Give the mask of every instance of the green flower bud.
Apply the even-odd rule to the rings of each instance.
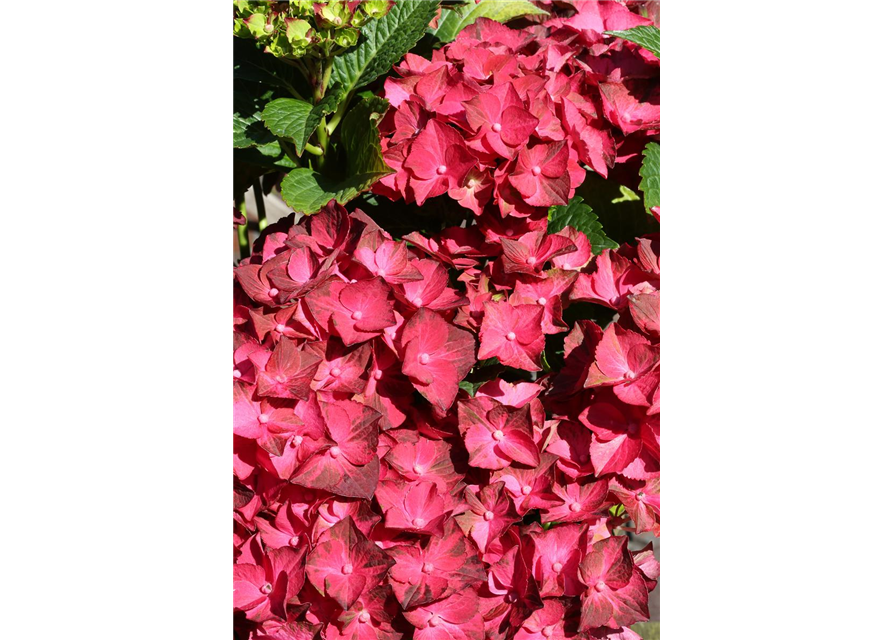
[[[340,0],[329,0],[328,4],[321,9],[320,16],[324,21],[336,27],[346,26],[350,24],[351,12],[345,3]]]
[[[367,0],[359,5],[364,13],[372,19],[379,19],[387,13],[389,5],[389,0]]]
[[[346,29],[341,29],[334,32],[334,40],[337,45],[345,48],[350,47],[356,44],[358,40],[358,31],[354,29],[348,28]]]
[[[254,0],[234,0],[234,36],[256,39],[258,48],[279,58],[299,59],[313,51],[324,55],[330,53],[334,47],[345,49],[356,45],[359,39],[359,27],[386,14],[390,4],[389,0],[367,0],[354,4],[345,0],[289,0],[284,11],[285,3]],[[319,8],[318,14],[313,7]]]

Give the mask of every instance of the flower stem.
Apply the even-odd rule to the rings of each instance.
[[[246,220],[245,224],[239,225],[237,228],[237,232],[240,254],[240,259],[244,259],[250,257],[250,249],[248,233],[248,226],[246,212],[246,202],[244,196],[239,203],[239,208],[240,212]]]
[[[314,90],[314,103],[318,104],[325,96],[326,90],[331,77],[333,67],[334,59],[330,57],[321,63],[321,67],[319,77],[319,81]]]
[[[339,106],[331,118],[327,125],[327,132],[330,136],[334,132],[346,112],[348,106],[353,96],[353,92],[349,92],[348,94]]]
[[[319,104],[325,96],[326,90],[331,77],[334,60],[332,56],[327,56],[321,63],[320,72],[318,78],[318,83],[314,90],[314,103]],[[325,155],[328,149],[329,133],[326,124],[326,120],[323,115],[317,127],[317,138],[318,146],[321,150],[319,165],[320,169],[325,165]]]
[[[319,154],[324,156],[327,150],[328,146],[328,133],[326,127],[326,120],[324,115],[320,120],[319,124],[317,128],[317,135],[319,147],[322,152],[323,153]]]
[[[264,198],[259,177],[255,178],[252,183],[252,187],[254,192],[255,202],[257,211],[259,231],[263,231],[267,225]]]

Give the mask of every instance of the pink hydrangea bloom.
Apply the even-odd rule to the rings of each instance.
[[[627,548],[627,537],[612,537],[594,543],[591,551],[584,559],[579,568],[579,577],[587,587],[582,604],[581,631],[604,626],[616,628],[648,620],[647,590],[642,572],[635,564]]]
[[[379,124],[383,157],[395,172],[375,184],[372,215],[330,202],[317,213],[271,223],[234,270],[233,340],[233,495],[234,637],[244,640],[540,639],[635,640],[629,626],[648,617],[647,595],[656,585],[660,571],[651,546],[627,548],[620,531],[660,534],[660,234],[650,234],[595,256],[589,238],[572,224],[556,232],[549,209],[577,195],[590,201],[589,183],[607,178],[637,190],[643,147],[659,138],[659,60],[641,47],[604,32],[651,23],[631,5],[605,0],[557,4],[541,1],[552,16],[503,24],[480,18],[428,58],[409,53],[383,83],[390,107]],[[424,208],[383,207],[380,195]]]
[[[312,585],[320,592],[336,600],[340,606],[347,609],[359,598],[361,594],[382,582],[394,561],[372,542],[368,540],[356,526],[349,516],[324,533],[307,558],[307,576]]]
[[[545,345],[545,339],[542,327],[543,308],[538,305],[529,304],[513,305],[505,301],[499,302],[485,302],[484,307],[485,312],[480,332],[481,340],[478,358],[482,360],[494,357],[507,366],[533,371],[540,371],[540,356]]]
[[[529,408],[516,409],[493,403],[482,398],[459,402],[459,427],[469,454],[469,465],[488,469],[499,469],[507,467],[514,461],[533,468],[539,464],[539,455],[537,446],[533,439],[533,429]]]

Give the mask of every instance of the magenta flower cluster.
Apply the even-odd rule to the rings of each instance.
[[[492,240],[477,228],[449,228],[435,238],[395,240],[359,210],[350,214],[335,204],[295,226],[288,221],[271,226],[251,257],[236,268],[234,379],[235,606],[238,626],[249,638],[385,638],[636,638],[627,626],[648,618],[647,593],[656,584],[657,564],[650,550],[632,553],[614,529],[631,519],[637,531],[659,531],[659,248],[654,237],[593,258],[586,237],[565,228],[563,235],[538,232]],[[484,381],[476,390],[459,384],[488,357],[518,370],[540,371],[545,335],[568,330],[561,312],[574,299],[616,308],[620,318],[603,330],[592,321],[578,321],[564,339],[564,366],[531,382]],[[459,289],[450,284],[449,271],[459,272]]]
[[[384,88],[392,107],[382,124],[385,161],[397,171],[374,186],[377,193],[419,204],[445,193],[472,212],[464,223],[427,236],[417,231],[396,239],[358,208],[349,212],[334,202],[295,225],[293,216],[269,227],[235,271],[234,346],[234,600],[236,636],[256,640],[532,640],[549,639],[636,640],[630,625],[649,619],[648,598],[660,571],[650,546],[631,551],[626,532],[660,532],[660,248],[657,234],[595,255],[588,235],[570,226],[550,234],[546,208],[567,203],[589,170],[614,177],[659,131],[659,61],[642,48],[603,36],[603,31],[649,23],[619,2],[578,2],[576,13],[518,31],[481,19],[428,60],[409,53]],[[614,313],[609,324],[567,318],[570,307],[597,305]],[[563,334],[563,350],[544,359],[547,345]]]
[[[660,130],[659,61],[645,49],[626,45],[620,39],[605,45],[603,30],[624,29],[650,23],[617,2],[592,2],[578,3],[579,11],[570,18],[557,18],[519,31],[484,18],[460,33],[456,41],[433,53],[431,61],[410,53],[395,70],[402,76],[385,80],[385,94],[393,108],[383,125],[383,150],[386,163],[397,172],[375,184],[374,192],[420,204],[443,193],[481,216],[490,201],[501,216],[541,218],[545,207],[567,203],[586,176],[586,166],[605,177],[612,168],[640,157],[644,144]]]

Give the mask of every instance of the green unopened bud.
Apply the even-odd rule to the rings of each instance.
[[[364,13],[372,19],[378,19],[384,16],[387,12],[389,5],[389,0],[367,0],[359,5]]]
[[[345,48],[350,47],[356,44],[358,40],[358,31],[351,28],[347,28],[345,29],[340,29],[334,32],[333,39],[338,46]]]
[[[320,16],[326,22],[336,27],[340,27],[350,24],[351,12],[345,3],[340,0],[329,0],[329,3],[321,9]]]
[[[320,13],[321,17],[328,23],[335,26],[341,26],[343,23],[343,19],[336,14],[327,7],[324,7]]]
[[[286,3],[251,0],[234,0],[234,34],[239,37],[255,39],[259,48],[272,55],[282,58],[297,59],[314,52],[316,56],[330,56],[336,51],[353,47],[359,41],[359,28],[374,18],[378,18],[386,14],[391,4],[390,0],[363,0],[359,2],[344,0],[290,0]]]

